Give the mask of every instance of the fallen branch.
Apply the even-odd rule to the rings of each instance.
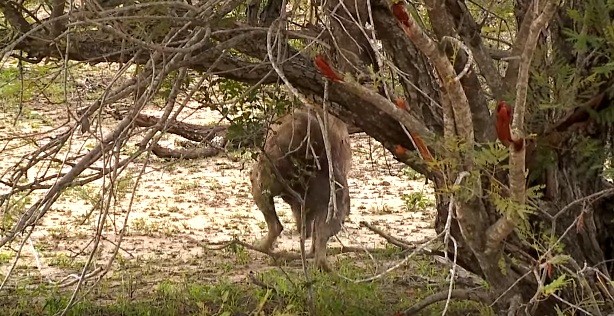
[[[488,294],[480,290],[462,289],[456,289],[451,291],[450,298],[460,300],[469,300],[479,302],[486,304],[490,304],[491,300]],[[433,294],[428,296],[421,301],[404,311],[401,315],[414,315],[421,310],[435,303],[448,299],[449,294],[448,290],[444,290]]]
[[[166,148],[157,144],[152,147],[152,153],[161,158],[186,159],[195,159],[206,158],[211,157],[217,155],[221,151],[219,148],[211,147],[198,148],[184,149],[172,149]]]
[[[409,250],[413,248],[415,248],[409,244],[409,243],[393,236],[385,232],[378,228],[373,226],[365,221],[361,221],[359,224],[367,228],[383,238],[390,243],[405,250]]]
[[[220,250],[234,246],[239,245],[251,250],[265,254],[276,260],[280,259],[288,261],[298,260],[301,259],[301,254],[296,252],[284,251],[264,251],[255,247],[251,244],[238,239],[234,239],[231,241],[223,243],[216,247],[211,247],[200,242],[195,242],[202,247],[209,250]],[[383,251],[384,249],[355,247],[343,247],[341,248],[328,248],[327,252],[333,255],[348,253],[361,253],[366,251],[371,252]],[[307,259],[313,258],[313,252],[310,252],[306,254]]]
[[[168,127],[165,132],[177,135],[196,142],[206,142],[212,140],[214,137],[219,136],[225,137],[228,126],[227,125],[213,126],[206,126],[182,122],[180,121],[168,121]],[[141,127],[150,127],[158,124],[159,120],[157,117],[143,114],[138,114],[135,120],[135,125]]]
[[[272,291],[276,293],[278,293],[278,290],[274,287],[267,284],[257,278],[253,271],[250,271],[248,275],[248,279],[255,285],[258,286],[263,289]]]
[[[410,250],[414,250],[418,248],[417,246],[413,244],[393,236],[370,224],[362,220],[359,224],[367,228],[385,239],[390,243],[406,251]],[[444,257],[445,253],[441,251],[436,251],[429,249],[424,249],[420,250],[420,254],[435,255]],[[418,244],[416,245],[421,245],[429,239],[425,239],[414,244]]]

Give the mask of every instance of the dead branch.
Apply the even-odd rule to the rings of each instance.
[[[254,284],[258,286],[263,289],[272,291],[276,293],[278,292],[276,288],[267,284],[263,281],[257,278],[254,273],[253,271],[250,271],[248,275],[249,280]]]
[[[279,259],[288,261],[301,260],[301,255],[300,253],[285,251],[264,251],[255,247],[251,244],[244,241],[237,239],[235,239],[230,242],[215,248],[207,248],[210,249],[214,249],[219,250],[237,245],[242,246],[250,250],[256,251],[267,255],[275,260],[279,260]],[[366,251],[373,252],[382,251],[382,249],[373,248],[351,247],[344,247],[340,248],[328,248],[326,251],[333,255],[348,253],[361,253]],[[313,258],[313,252],[308,252],[310,253],[306,253],[306,258],[309,259]],[[202,246],[206,248],[206,246]]]
[[[407,242],[391,235],[374,226],[370,224],[365,221],[361,221],[359,224],[367,228],[383,238],[390,243],[405,250],[407,250],[415,248]]]
[[[212,157],[218,154],[221,150],[221,149],[213,147],[196,148],[186,149],[172,149],[163,147],[157,144],[152,147],[152,151],[157,157],[167,159],[200,159],[205,158]]]
[[[226,132],[228,128],[228,125],[212,126],[206,126],[194,124],[173,120],[174,121],[166,122],[167,126],[166,132],[177,135],[196,142],[204,142],[211,141],[214,137],[219,136],[225,138]],[[143,114],[139,114],[135,119],[136,126],[143,127],[150,127],[159,123],[160,119],[154,116]]]
[[[456,289],[451,291],[450,299],[465,300],[470,300],[486,304],[490,304],[492,300],[489,295],[485,292],[481,290],[461,289]],[[444,290],[430,295],[418,303],[403,312],[401,315],[415,315],[421,310],[435,303],[448,299],[448,291]]]

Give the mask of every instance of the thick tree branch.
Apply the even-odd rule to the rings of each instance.
[[[461,77],[460,81],[470,106],[473,120],[473,126],[476,139],[479,142],[491,141],[495,139],[495,133],[483,88],[478,77],[477,72],[473,71]],[[440,41],[445,38],[452,38],[456,39],[457,35],[455,28],[457,28],[447,5],[444,0],[429,0],[427,3],[427,11],[434,31]],[[459,44],[454,48],[451,46],[445,45],[447,55],[454,59],[454,67],[457,73],[460,73],[465,65],[474,64],[468,60],[469,58],[468,54],[472,52],[475,54],[475,49],[458,49]],[[465,37],[465,43],[469,42]],[[470,45],[475,44],[470,41]]]
[[[515,104],[512,126],[512,134],[513,139],[522,139],[522,133],[526,108],[526,104],[529,76],[529,71],[539,35],[548,22],[552,17],[557,8],[555,1],[549,1],[545,6],[543,12],[531,23],[521,58],[516,86],[516,106]],[[525,174],[526,145],[520,150],[510,149],[510,168],[509,177],[511,197],[513,201],[523,207],[526,202],[526,172]],[[496,252],[500,247],[502,241],[514,230],[517,214],[504,214],[500,219],[487,230],[488,236],[487,251],[492,252]]]
[[[434,65],[437,71],[443,86],[444,93],[443,97],[447,98],[454,115],[451,119],[455,122],[456,131],[447,130],[443,132],[452,133],[448,136],[458,136],[469,148],[473,147],[474,141],[474,136],[472,119],[470,107],[467,98],[459,81],[456,77],[456,73],[452,65],[445,54],[438,48],[435,42],[428,37],[416,22],[411,15],[407,15],[406,21],[400,21],[400,25],[409,38]],[[473,164],[468,156],[464,163],[466,168],[471,169]]]
[[[432,67],[399,26],[387,6],[373,3],[373,20],[378,39],[382,41],[384,50],[392,58],[391,63],[387,65],[397,72],[405,92],[405,97],[410,106],[412,114],[417,114],[418,118],[423,120],[430,130],[439,135],[443,135],[443,121],[441,108],[439,104],[440,92],[437,81],[433,74]]]
[[[205,126],[172,120],[165,123],[168,125],[164,132],[175,134],[195,142],[206,142],[211,140],[217,136],[224,136],[228,126]],[[150,127],[154,126],[160,122],[160,118],[144,114],[138,114],[135,118],[135,124],[140,127]],[[122,119],[120,116],[116,118]]]

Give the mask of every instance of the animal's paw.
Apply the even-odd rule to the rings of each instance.
[[[273,241],[271,241],[269,237],[265,237],[261,239],[254,242],[253,247],[257,250],[266,253],[270,253],[273,247]]]
[[[327,272],[327,273],[332,272],[332,269],[329,264],[326,258],[317,258],[315,262],[316,266],[320,271]]]

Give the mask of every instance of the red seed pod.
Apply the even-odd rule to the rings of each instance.
[[[317,55],[314,60],[315,64],[318,69],[325,77],[334,82],[340,82],[344,81],[342,79],[334,70],[328,63],[325,58],[321,55]]]
[[[400,1],[392,5],[392,12],[399,22],[407,27],[410,27],[409,20],[409,16],[405,8],[403,1]]]

